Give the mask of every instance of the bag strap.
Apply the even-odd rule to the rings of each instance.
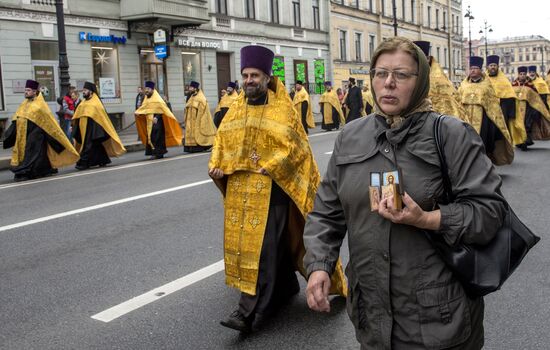
[[[446,203],[451,203],[453,200],[452,186],[449,174],[448,168],[444,151],[442,147],[441,130],[440,126],[445,116],[441,114],[435,119],[434,126],[434,137],[437,150],[440,162],[440,166],[442,174],[442,179],[444,190],[444,194]]]

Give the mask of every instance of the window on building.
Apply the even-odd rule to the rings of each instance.
[[[271,13],[271,22],[274,23],[279,23],[279,0],[270,0],[271,4],[270,3]]]
[[[315,59],[314,62],[314,72],[315,84],[314,91],[312,91],[316,94],[321,94],[325,92],[324,83],[326,79],[325,70],[325,61],[322,59]]]
[[[319,0],[312,0],[313,8],[313,19],[314,29],[320,30],[320,17],[319,4]]]
[[[444,67],[447,67],[448,66],[447,62],[448,64],[447,49],[448,48],[444,48]]]
[[[347,57],[347,49],[346,51],[347,45],[346,38],[347,32],[343,30],[339,30],[339,38],[340,54],[340,58],[342,61],[346,61]]]
[[[372,12],[374,12],[373,9],[373,0],[369,0],[368,5],[369,6],[368,10]]]
[[[156,88],[161,96],[168,95],[168,89],[166,75],[166,66],[165,61],[157,58],[154,52],[154,48],[150,47],[144,47],[140,49],[140,66],[141,78],[140,80],[142,83],[146,81],[152,81],[156,83]]]
[[[296,27],[301,27],[300,5],[300,1],[298,0],[293,0],[292,4],[293,4],[294,25]]]
[[[285,68],[284,57],[279,56],[275,56],[273,61],[272,72],[273,70],[273,75],[274,77],[278,77],[280,81],[284,84],[285,82]]]
[[[440,62],[441,62],[440,55],[440,49],[441,48],[437,47],[437,61]]]
[[[455,19],[454,15],[451,15],[452,22],[451,25],[451,30],[454,34],[455,30]]]
[[[227,15],[227,0],[216,0],[216,13]]]
[[[444,10],[443,15],[443,25],[442,29],[445,31],[449,30],[448,29],[446,23],[447,14]]]
[[[519,62],[523,61],[523,56],[521,53],[518,58],[518,61],[521,61]]]
[[[191,81],[196,81],[201,83],[201,61],[199,52],[191,51],[181,51],[183,68],[183,83],[185,94],[188,91]]]
[[[415,23],[415,18],[416,6],[415,2],[416,2],[415,0],[411,0],[411,22],[414,23]]]
[[[0,110],[4,110],[5,106],[4,105],[4,94],[3,86],[2,67],[2,63],[0,58]]]
[[[255,4],[254,0],[245,0],[245,12],[246,18],[253,19],[255,19]]]
[[[54,104],[60,91],[58,71],[58,62],[59,58],[58,51],[58,45],[56,41],[30,40],[31,63],[33,75],[33,79],[39,82],[42,95],[46,101]]]
[[[406,19],[406,0],[402,0],[402,18],[404,22]]]
[[[375,35],[371,35],[373,34],[369,35],[369,58],[372,58],[373,52],[374,54],[375,46]]]
[[[352,7],[359,8],[359,0],[354,0],[352,4],[354,6]]]
[[[355,33],[355,61],[360,62],[362,61],[362,33]]]
[[[384,17],[385,15],[385,0],[381,0],[381,13]]]
[[[427,6],[427,27],[431,28],[431,6]]]
[[[121,95],[119,69],[118,49],[116,47],[98,46],[92,46],[92,57],[94,82],[98,89],[99,97],[103,100],[111,100],[111,102],[121,102],[119,101],[113,101],[113,99],[120,99]]]
[[[436,9],[435,12],[436,17],[435,18],[435,29],[438,30],[440,29],[439,24],[439,9]]]

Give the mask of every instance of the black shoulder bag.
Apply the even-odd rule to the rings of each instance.
[[[442,236],[432,232],[425,233],[443,260],[463,286],[467,294],[471,297],[480,297],[498,290],[519,265],[527,253],[540,239],[528,228],[524,225],[508,205],[507,213],[501,226],[491,241],[486,245],[479,245],[459,243],[453,247],[447,244]],[[440,124],[445,116],[439,116],[434,123],[434,136],[440,160],[445,195],[448,203],[453,201],[452,185],[449,177],[447,164],[441,141]]]

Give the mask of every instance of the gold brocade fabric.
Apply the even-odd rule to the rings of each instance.
[[[515,105],[515,112],[516,118],[509,120],[507,124],[512,141],[514,145],[519,145],[524,143],[527,137],[524,121],[525,113],[521,111],[520,105],[513,87],[511,83],[501,70],[499,68],[497,75],[493,77],[486,73],[487,78],[491,83],[495,91],[496,96],[500,99],[505,99],[514,98],[516,102]]]
[[[304,275],[303,258],[305,251],[302,238],[306,215],[312,210],[314,198],[321,178],[300,118],[282,84],[275,77],[268,92],[268,103],[264,105],[248,105],[244,94],[240,94],[238,98],[228,111],[216,135],[208,169],[220,168],[226,176],[227,182],[215,180],[224,197],[225,223],[224,258],[227,284],[251,295],[255,295],[261,249],[268,213],[272,182],[275,181],[291,199],[288,227],[289,242],[296,269]],[[347,288],[341,264],[339,261],[332,277],[331,294],[347,295]],[[267,170],[269,176],[258,175],[260,168]],[[257,164],[251,159],[253,154],[258,155]]]
[[[29,120],[45,131],[48,135],[64,146],[64,150],[59,154],[48,144],[47,153],[50,163],[53,168],[58,168],[76,163],[79,158],[79,155],[65,134],[52,114],[46,102],[41,94],[40,94],[32,100],[26,99],[19,106],[12,118],[16,122],[17,131],[15,144],[12,151],[11,166],[17,166],[25,159],[25,151],[27,139],[27,121]]]
[[[456,117],[468,123],[470,123],[469,117],[460,102],[458,97],[458,93],[436,60],[433,57],[430,70],[430,88],[428,96],[432,103],[432,107],[434,111],[443,114]]]
[[[494,153],[488,154],[494,165],[502,165],[509,164],[513,161],[514,155],[513,142],[509,132],[500,106],[500,102],[491,84],[484,75],[482,80],[477,83],[470,82],[468,78],[462,82],[459,91],[462,103],[470,119],[470,123],[478,133],[480,133],[484,110],[489,119],[498,127],[505,139],[496,141]]]
[[[543,117],[539,123],[533,123],[532,127],[531,134],[533,140],[546,140],[550,139],[550,114],[539,94],[527,86],[513,86],[519,100],[520,112],[523,118],[525,118],[527,107],[527,103],[534,109],[541,113]]]
[[[107,113],[98,96],[94,93],[89,100],[83,99],[79,104],[73,116],[72,120],[79,120],[79,127],[81,136],[81,140],[85,140],[87,124],[87,118],[93,119],[96,123],[100,125],[110,137],[107,141],[103,142],[103,145],[107,153],[111,157],[117,157],[127,152],[126,151]],[[82,144],[76,144],[79,154],[82,150]]]
[[[315,124],[312,109],[311,99],[306,89],[302,87],[301,91],[296,91],[293,102],[295,108],[299,115],[301,115],[301,104],[304,102],[308,102],[308,109],[306,119],[307,126],[310,128],[315,128]]]
[[[146,96],[140,108],[135,111],[136,126],[141,142],[145,145],[149,144],[153,148],[150,140],[153,118],[156,113],[162,115],[165,132],[165,143],[167,147],[181,146],[182,142],[183,132],[178,121],[165,102],[155,89],[153,94],[150,98]]]
[[[374,107],[374,99],[372,93],[369,88],[369,90],[366,91],[362,91],[362,94],[363,104],[365,108],[367,104],[371,106],[372,107]]]
[[[214,112],[215,113],[219,112],[222,108],[229,108],[236,99],[237,99],[238,95],[234,90],[231,94],[227,94],[222,97],[216,108]]]
[[[187,102],[185,110],[185,133],[184,146],[208,146],[213,144],[216,133],[216,128],[212,118],[209,106],[202,90],[199,90],[195,95],[191,96]]]
[[[545,80],[546,82],[549,87],[550,87],[550,72],[546,75]]]
[[[536,89],[539,94],[550,94],[550,90],[545,80],[543,79],[539,76],[537,76],[536,79],[532,80],[532,82],[534,85]]]
[[[331,89],[331,92],[327,91],[321,95],[319,102],[320,106],[325,109],[323,110],[324,114],[324,123],[329,125],[333,123],[332,108],[335,108],[339,116],[340,124],[343,125],[345,124],[345,119],[341,104],[335,91]]]

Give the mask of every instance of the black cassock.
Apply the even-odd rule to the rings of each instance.
[[[301,104],[301,116],[302,124],[304,128],[306,134],[309,134],[307,122],[307,117],[308,113],[309,105],[308,101],[303,101]]]
[[[165,132],[162,115],[160,114],[154,114],[157,119],[157,123],[153,123],[150,138],[154,148],[151,147],[149,143],[147,143],[146,148],[145,155],[159,157],[157,158],[162,158],[164,154],[168,152],[166,147]]]
[[[321,107],[321,112],[323,117],[322,120],[321,128],[324,130],[328,130],[329,131],[335,129],[339,129],[340,119],[338,112],[335,107],[332,106],[332,123],[326,124],[325,122],[324,109],[325,108]]]
[[[225,115],[229,109],[229,107],[224,107],[220,108],[220,111],[216,112],[214,116],[214,122],[216,129],[219,128],[220,125]]]
[[[353,87],[349,89],[348,94],[345,101],[346,106],[350,109],[347,115],[346,122],[348,122],[360,118],[362,115],[363,105],[363,101],[361,89],[357,86],[353,86]]]
[[[47,148],[49,144],[57,153],[61,153],[66,148],[42,129],[30,120],[27,120],[27,131],[25,153],[22,163],[15,167],[11,167],[11,171],[15,174],[15,179],[31,179],[50,175],[56,171],[51,165],[47,153]],[[4,149],[10,148],[14,146],[16,142],[17,132],[16,121],[13,121],[7,131],[3,144]]]
[[[76,165],[79,167],[103,166],[112,162],[111,161],[102,143],[110,138],[103,128],[91,118],[87,118],[86,134],[83,141],[81,138],[80,125],[79,120],[77,120],[73,129],[73,137],[76,141],[78,143],[82,144],[82,150],[80,153],[80,158]]]
[[[495,145],[496,141],[505,139],[500,130],[488,116],[484,109],[480,131],[480,136],[484,144],[487,154],[492,154],[495,149]]]

